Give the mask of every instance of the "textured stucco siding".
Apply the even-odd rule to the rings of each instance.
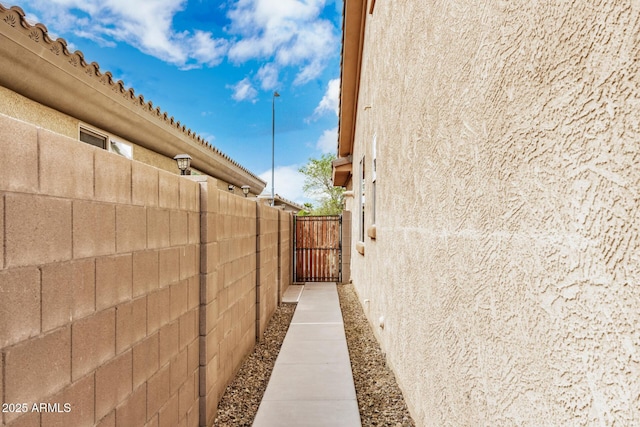
[[[79,129],[81,122],[77,119],[22,96],[0,85],[0,113],[52,131],[74,139],[79,139]],[[132,147],[134,160],[177,174],[179,171],[173,159],[135,144],[127,141]],[[90,125],[89,129],[102,130]],[[222,183],[225,189],[228,184]],[[117,135],[113,135],[116,139],[120,139]]]
[[[6,88],[0,86],[0,113],[52,131],[66,136],[72,138],[78,138],[78,120],[22,96]]]
[[[356,194],[359,160],[366,154],[366,225],[372,223],[371,161],[373,136],[377,139],[376,240],[365,237],[365,256],[355,250],[358,234],[357,194],[348,204],[353,211],[352,277],[365,310],[395,372],[418,426],[522,426],[640,425],[640,121],[640,3],[624,1],[390,1],[377,1],[373,15],[367,15],[353,160]]]

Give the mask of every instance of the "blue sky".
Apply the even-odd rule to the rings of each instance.
[[[4,6],[20,5],[31,23],[44,23],[52,37],[65,39],[71,51],[80,50],[87,61],[98,63],[102,72],[110,71],[116,79],[181,122],[266,181],[269,190],[271,177],[271,120],[273,91],[278,91],[281,96],[275,100],[276,120],[275,191],[282,196],[301,203],[309,200],[302,193],[303,178],[296,170],[311,158],[336,150],[340,63],[342,0],[235,0],[219,1],[195,0],[16,0],[12,3],[2,0]]]

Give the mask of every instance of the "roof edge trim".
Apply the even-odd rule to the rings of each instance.
[[[18,33],[14,41],[28,49],[32,54],[29,59],[38,60],[51,64],[52,72],[69,74],[73,79],[66,79],[61,75],[52,76],[40,71],[32,73],[31,77],[22,75],[20,79],[15,79],[15,74],[4,79],[0,78],[0,84],[31,99],[83,121],[89,121],[87,115],[77,114],[78,107],[59,99],[54,100],[48,97],[33,84],[33,79],[40,79],[45,84],[57,84],[64,90],[74,93],[83,92],[89,97],[90,88],[96,87],[104,89],[99,93],[105,96],[100,100],[112,105],[125,106],[133,113],[138,124],[145,121],[151,127],[160,129],[186,144],[182,149],[195,149],[200,153],[199,166],[208,169],[205,164],[212,160],[224,169],[221,174],[229,178],[238,179],[238,173],[245,174],[256,188],[261,184],[266,187],[266,182],[214,146],[202,137],[150,101],[145,101],[143,95],[136,95],[133,88],[125,88],[123,81],[114,81],[113,76],[109,71],[102,72],[96,62],[88,63],[81,51],[70,52],[64,39],[52,40],[45,25],[38,23],[32,25],[26,19],[23,9],[18,6],[7,8],[0,4],[0,23],[6,24]],[[1,61],[10,61],[14,58],[4,55],[10,52],[8,47],[1,50],[4,57]],[[153,150],[153,144],[136,141],[131,141]],[[63,85],[73,80],[77,86],[72,88]],[[23,64],[22,73],[31,64]],[[25,45],[28,39],[32,42],[32,46]],[[104,114],[110,114],[109,109],[105,107]],[[24,57],[20,59],[23,63],[28,59]],[[122,117],[113,117],[114,121]],[[126,138],[130,135],[119,135]]]

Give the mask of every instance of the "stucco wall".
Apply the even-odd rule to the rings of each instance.
[[[164,156],[160,154],[140,146],[132,143],[133,149],[133,159],[138,161],[175,174],[179,174],[179,170],[177,167],[176,161],[169,157]]]
[[[80,121],[77,119],[45,106],[37,102],[33,101],[10,90],[0,86],[0,113],[15,118],[69,137],[78,140],[79,134]],[[132,145],[133,151],[133,158],[138,161],[175,174],[179,173],[175,160],[135,144],[128,141]]]
[[[0,113],[35,125],[72,138],[78,138],[78,120],[24,97],[6,88],[0,86]]]
[[[77,119],[48,107],[18,94],[0,85],[0,113],[34,125],[77,140],[79,139],[79,129],[81,122]],[[132,147],[134,160],[162,169],[175,174],[179,173],[175,160],[131,142],[127,141]],[[227,187],[227,183],[221,181],[220,185]],[[93,129],[101,131],[98,127]],[[112,137],[119,138],[117,134]]]
[[[640,58],[640,5],[626,1],[499,2],[421,1],[377,1],[373,15],[367,15],[353,170],[357,181],[359,159],[367,153],[367,226],[372,219],[371,144],[375,133],[377,141],[376,239],[365,238],[365,256],[354,251],[358,235],[357,195],[350,203],[353,212],[352,277],[365,310],[395,372],[418,425],[438,426],[505,425],[636,425],[640,423],[640,241],[640,171],[640,87],[638,82]]]

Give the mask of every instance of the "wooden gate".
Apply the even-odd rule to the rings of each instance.
[[[294,256],[294,277],[296,282],[332,282],[341,281],[341,238],[342,216],[308,216],[306,217],[295,217]]]

